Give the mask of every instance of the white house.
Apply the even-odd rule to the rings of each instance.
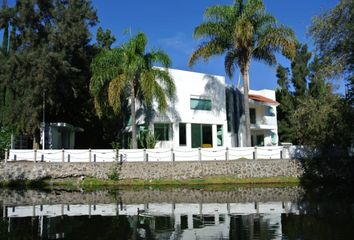
[[[151,114],[142,113],[138,114],[137,121],[140,130],[145,124],[153,132],[157,141],[155,148],[196,148],[200,147],[204,148],[233,147],[244,146],[244,127],[242,109],[242,95],[241,91],[225,84],[225,77],[219,76],[173,69],[168,69],[175,82],[176,88],[176,95],[175,99],[171,100],[167,111],[163,114],[155,111]],[[251,91],[250,92],[250,107],[252,142],[253,145],[277,145],[278,139],[277,132],[276,107],[278,104],[275,100],[275,92],[271,90]],[[146,119],[149,114],[149,120]]]

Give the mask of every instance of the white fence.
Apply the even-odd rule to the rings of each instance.
[[[139,162],[146,161],[144,162],[193,161],[227,160],[246,159],[279,159],[288,158],[293,154],[289,154],[289,149],[279,146],[275,147],[259,147],[237,148],[201,148],[191,149],[187,148],[167,149],[121,149],[117,150],[113,149],[90,149],[80,150],[76,149],[50,150],[23,150],[11,149],[6,160],[7,161],[57,162]]]

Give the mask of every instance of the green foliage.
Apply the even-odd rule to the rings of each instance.
[[[91,39],[90,27],[97,24],[97,16],[90,0],[70,0],[66,1],[56,0],[45,1],[17,0],[13,7],[1,8],[0,21],[0,29],[8,29],[9,34],[3,39],[3,46],[8,45],[0,59],[0,92],[1,97],[0,108],[0,123],[5,126],[12,126],[17,133],[34,136],[38,141],[39,129],[42,119],[43,94],[45,91],[46,121],[67,122],[86,129],[77,142],[80,147],[87,147],[103,141],[96,137],[101,125],[98,121],[93,108],[93,102],[89,94],[90,64],[91,60],[98,50],[90,43]]]
[[[292,126],[294,129],[294,138],[298,140],[300,144],[306,145],[315,148],[319,146],[324,147],[331,147],[332,145],[345,146],[348,144],[348,127],[343,118],[343,114],[344,106],[341,99],[329,90],[327,92],[318,97],[309,96],[299,100],[299,104],[292,115]]]
[[[304,96],[307,89],[307,79],[310,72],[308,65],[312,55],[309,51],[308,53],[308,48],[306,44],[304,45],[298,44],[297,47],[296,56],[293,60],[291,64],[291,69],[292,77],[291,81],[295,90],[295,95],[298,96]]]
[[[99,49],[111,49],[112,44],[116,41],[116,38],[114,37],[109,29],[105,31],[101,28],[103,27],[99,27],[97,31],[96,36],[97,45]]]
[[[310,28],[310,32],[314,39],[319,55],[319,57],[323,63],[322,66],[322,70],[328,77],[340,76],[347,80],[348,85],[347,97],[352,105],[354,102],[354,38],[354,1],[350,0],[340,0],[337,6],[321,15],[314,18],[312,25]]]
[[[118,149],[120,148],[120,144],[118,140],[117,142],[116,140],[111,143],[112,148],[117,150]]]
[[[204,14],[205,21],[194,29],[194,37],[203,41],[190,57],[189,65],[193,65],[198,59],[208,60],[212,56],[225,54],[224,66],[227,74],[231,79],[235,72],[236,68],[239,68],[243,78],[246,131],[247,145],[251,145],[250,134],[250,122],[248,101],[249,81],[249,71],[251,60],[261,61],[269,65],[274,65],[276,61],[275,53],[281,53],[287,57],[292,58],[295,56],[295,48],[296,42],[294,34],[292,30],[282,25],[277,24],[276,20],[273,16],[266,12],[264,4],[262,0],[239,0],[230,5],[217,5],[207,8]]]
[[[12,133],[11,129],[3,127],[0,127],[0,161],[4,159],[5,153],[5,149],[10,149],[11,139],[11,133]]]
[[[141,131],[139,134],[139,139],[138,137],[139,143],[139,148],[151,149],[155,148],[157,141],[154,134],[152,132],[148,131]]]
[[[152,105],[153,101],[157,102],[159,111],[165,111],[167,107],[167,98],[172,98],[175,93],[175,88],[174,81],[166,69],[171,66],[171,61],[166,53],[160,50],[152,50],[146,53],[147,41],[147,36],[143,33],[139,33],[127,42],[123,44],[118,48],[103,51],[94,58],[91,65],[92,76],[90,84],[91,93],[94,97],[95,101],[95,108],[97,113],[100,117],[115,114],[122,114],[127,116],[127,112],[122,112],[123,103],[128,103],[128,98],[130,98],[130,107],[132,138],[132,147],[137,149],[136,128],[136,110],[135,105],[137,101],[143,106],[148,107]],[[159,64],[162,68],[153,67]]]
[[[110,180],[117,181],[119,180],[119,173],[115,170],[117,169],[113,170],[108,176],[109,181]]]
[[[279,87],[276,91],[276,95],[277,99],[280,103],[277,116],[278,120],[278,129],[281,142],[290,142],[297,144],[306,145],[323,153],[329,152],[335,148],[346,148],[349,144],[353,128],[350,120],[353,115],[351,106],[339,96],[333,93],[332,85],[326,81],[326,76],[322,67],[323,61],[316,55],[311,63],[309,61],[311,54],[307,51],[307,47],[299,45],[297,48],[297,56],[291,64],[291,70],[290,74],[286,68],[279,66],[277,70],[278,83]],[[289,84],[288,78],[292,79],[292,84]]]

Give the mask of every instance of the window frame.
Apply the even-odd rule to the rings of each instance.
[[[195,96],[190,96],[190,109],[193,110],[207,111],[211,111],[212,109],[212,100],[208,98],[204,98]],[[197,103],[194,107],[193,101],[200,101],[200,103]],[[205,103],[202,103],[203,102]]]
[[[158,122],[160,123],[154,123],[153,128],[154,126],[154,136],[157,142],[158,141],[169,141],[171,140],[170,131],[171,127],[171,123],[162,123]],[[164,126],[163,129],[163,137],[161,140],[160,137],[156,135],[156,129],[157,129],[161,130],[161,126]],[[167,127],[166,129],[165,127],[166,125]],[[159,126],[160,124],[160,128]]]

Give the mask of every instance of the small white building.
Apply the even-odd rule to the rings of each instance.
[[[174,80],[176,88],[176,98],[170,101],[168,109],[165,113],[158,113],[157,111],[147,114],[146,112],[138,110],[137,119],[138,129],[143,129],[145,125],[153,132],[157,142],[155,148],[197,148],[240,147],[245,146],[244,133],[243,107],[242,103],[243,99],[241,91],[231,86],[227,86],[223,76],[219,76],[173,69],[168,69]],[[276,113],[276,107],[278,104],[275,100],[275,92],[272,90],[266,90],[256,91],[250,90],[250,111],[251,123],[252,145],[266,146],[273,145],[277,145],[278,141]]]

